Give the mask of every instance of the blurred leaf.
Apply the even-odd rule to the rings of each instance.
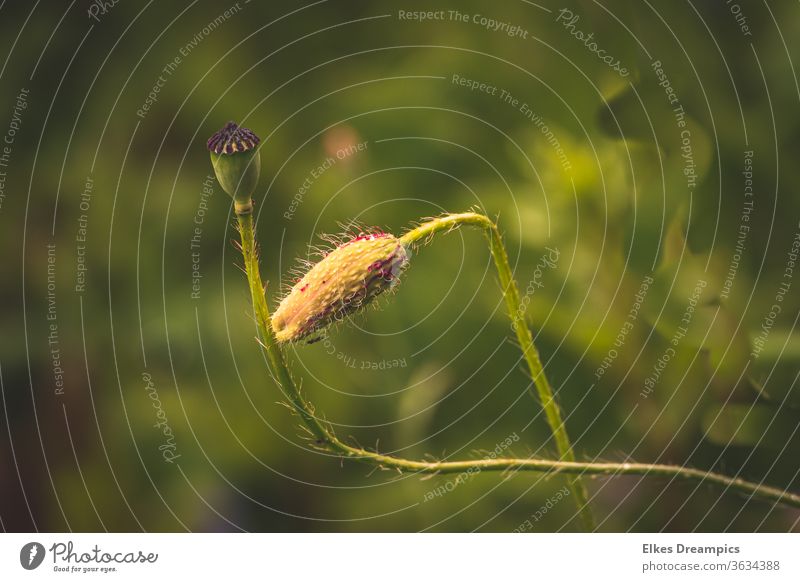
[[[772,409],[764,405],[727,404],[729,405],[713,405],[706,410],[703,416],[703,428],[707,439],[716,444],[723,446],[762,446],[775,447],[779,445],[779,437],[772,433],[766,434],[775,413]]]

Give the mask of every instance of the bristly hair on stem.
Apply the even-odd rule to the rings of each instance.
[[[429,240],[439,232],[449,232],[463,225],[473,226],[481,229],[486,237],[499,281],[507,312],[524,360],[533,381],[531,394],[538,398],[553,436],[561,460],[572,462],[576,460],[568,433],[533,339],[531,332],[519,308],[521,300],[501,235],[496,223],[483,214],[471,211],[459,214],[450,214],[428,220],[405,233],[401,238],[403,244],[410,246],[423,240]],[[588,502],[588,492],[579,477],[568,477],[567,482],[579,511],[580,517],[586,530],[592,530],[596,527]]]
[[[274,336],[256,254],[255,232],[252,213],[237,214],[242,242],[242,251],[261,344],[267,355],[270,371],[289,405],[299,416],[316,448],[341,457],[395,470],[425,474],[460,473],[466,471],[533,471],[548,474],[566,475],[571,489],[582,488],[580,477],[587,475],[636,475],[668,477],[710,483],[753,499],[800,508],[800,495],[774,487],[684,466],[626,462],[618,463],[576,461],[551,392],[536,352],[527,325],[518,325],[517,330],[524,328],[528,333],[517,331],[517,338],[523,349],[523,356],[531,370],[542,405],[549,408],[548,419],[560,432],[562,447],[566,439],[566,453],[558,460],[534,458],[500,458],[457,461],[411,460],[385,455],[346,443],[337,438],[330,424],[318,416],[313,406],[302,394],[288,367],[283,349]],[[414,244],[436,234],[460,226],[475,226],[481,228],[488,238],[491,253],[498,268],[498,275],[510,312],[519,298],[497,226],[485,215],[470,212],[440,217],[424,222],[399,238],[404,245]],[[587,503],[581,502],[579,512],[585,528],[594,529]],[[567,454],[572,460],[565,460]]]

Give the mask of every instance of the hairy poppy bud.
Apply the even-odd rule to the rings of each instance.
[[[240,127],[235,123],[231,121],[209,139],[207,143],[216,176],[221,186],[234,200],[236,213],[245,214],[252,211],[252,195],[257,185],[260,172],[260,158],[257,147],[261,140],[251,130]]]
[[[406,249],[397,238],[390,234],[379,232],[359,235],[339,246],[310,268],[294,286],[280,304],[272,319],[272,326],[278,341],[284,342],[300,340],[357,311],[381,293],[390,289],[398,282],[398,277],[408,260]]]

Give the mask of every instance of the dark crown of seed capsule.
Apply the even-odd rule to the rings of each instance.
[[[230,154],[247,151],[256,147],[260,142],[260,138],[250,130],[239,126],[235,122],[230,121],[210,138],[207,143],[208,150],[217,154]]]

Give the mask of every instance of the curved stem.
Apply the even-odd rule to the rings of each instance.
[[[644,475],[665,476],[710,482],[764,500],[800,508],[800,496],[780,489],[718,474],[680,466],[639,463],[616,463],[578,462],[529,458],[504,458],[445,462],[433,462],[410,460],[385,455],[348,445],[337,438],[330,427],[315,415],[313,407],[302,395],[287,366],[282,348],[275,340],[270,321],[270,316],[260,275],[252,214],[237,214],[243,257],[257,323],[272,375],[314,439],[317,446],[348,458],[383,467],[423,473],[459,473],[470,470],[502,471],[519,470],[553,474],[560,473],[571,475],[591,474],[596,475]],[[448,227],[427,229],[429,235]],[[483,221],[470,218],[461,222],[468,224],[474,219],[477,225]],[[423,237],[428,235],[415,228]],[[410,236],[407,242],[414,243]]]
[[[462,225],[474,226],[482,229],[488,239],[490,250],[498,275],[508,314],[514,331],[553,436],[560,459],[564,461],[574,462],[575,458],[567,431],[537,350],[530,330],[524,318],[524,311],[520,310],[521,302],[517,285],[510,267],[507,252],[496,224],[483,214],[469,212],[460,214],[454,214],[432,219],[413,229],[401,237],[402,244],[409,245],[431,238],[436,232],[449,231]],[[585,528],[590,531],[596,528],[589,504],[586,488],[578,476],[569,476],[567,480]]]
[[[285,395],[319,444],[324,444],[328,439],[328,430],[313,413],[313,409],[303,398],[291,375],[285,361],[284,355],[277,342],[271,327],[269,310],[265,296],[265,289],[260,275],[257,246],[255,240],[255,232],[252,209],[237,214],[238,223],[241,240],[241,248],[246,274],[248,279],[255,316],[273,376]]]
[[[350,457],[366,462],[389,468],[423,473],[446,474],[482,471],[532,471],[550,474],[562,473],[568,475],[607,475],[611,476],[630,475],[673,477],[716,484],[764,500],[800,507],[800,496],[780,489],[720,474],[682,466],[640,463],[572,462],[530,458],[503,458],[442,462],[432,462],[409,460],[367,451],[342,444],[340,451]]]

